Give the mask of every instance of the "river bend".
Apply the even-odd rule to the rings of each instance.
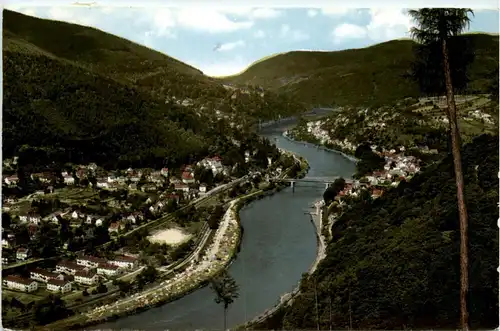
[[[296,186],[294,194],[289,187],[271,196],[253,202],[240,211],[240,219],[245,231],[240,253],[228,269],[240,287],[240,296],[230,307],[228,313],[228,328],[244,323],[270,308],[279,301],[281,295],[294,289],[297,285],[303,273],[307,271],[315,260],[316,250],[316,238],[313,226],[305,212],[311,204],[322,196],[324,185],[315,183],[301,183]],[[100,329],[137,329],[150,331],[177,330],[223,330],[223,307],[214,303],[214,295],[208,286],[171,303],[91,328],[95,330]],[[308,144],[290,141],[281,135],[285,129],[282,123],[264,128],[263,134],[279,147],[296,153],[306,158],[311,168],[307,176],[316,177],[341,176],[345,178],[351,177],[355,170],[355,163],[340,154],[316,148]]]

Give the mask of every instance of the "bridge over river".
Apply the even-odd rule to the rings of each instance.
[[[342,177],[308,177],[300,179],[288,178],[275,178],[270,180],[273,182],[284,182],[289,183],[293,190],[295,189],[295,184],[298,183],[320,183],[325,185],[325,189],[335,182],[336,178],[337,179]],[[354,180],[350,179],[344,179],[347,184],[352,184]]]

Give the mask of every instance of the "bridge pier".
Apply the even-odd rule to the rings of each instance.
[[[291,184],[292,191],[294,194],[295,190],[295,181],[292,181],[290,182]]]

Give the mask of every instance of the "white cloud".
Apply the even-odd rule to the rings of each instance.
[[[179,9],[175,14],[177,22],[180,26],[194,30],[207,32],[211,33],[232,32],[242,29],[247,29],[253,26],[254,22],[250,21],[235,22],[231,20],[225,15],[214,10],[206,9]]]
[[[307,40],[311,37],[308,34],[300,30],[296,30],[289,28],[291,27],[287,24],[282,24],[280,30],[280,37],[290,39],[295,42]]]
[[[239,41],[226,43],[220,45],[217,50],[220,51],[228,51],[232,50],[236,48],[245,46],[245,42],[242,40],[237,40]]]
[[[361,26],[347,23],[345,23],[336,27],[333,32],[334,40],[335,42],[339,42],[344,39],[357,39],[366,37],[367,33],[367,32],[366,28]]]
[[[262,30],[258,30],[254,33],[254,37],[260,39],[260,38],[264,38],[266,35],[266,33]]]
[[[307,12],[307,15],[310,17],[314,17],[318,15],[318,10],[313,9],[309,9]]]
[[[406,14],[406,10],[394,8],[386,8],[382,9],[370,9],[371,21],[366,27],[368,35],[372,40],[389,40],[409,36],[408,31],[413,25],[411,18]]]
[[[394,8],[386,8],[382,9],[370,9],[369,12],[371,18],[369,23],[365,26],[356,25],[347,23],[341,24],[336,27],[333,32],[334,40],[335,43],[339,43],[346,39],[356,39],[367,38],[373,41],[386,41],[409,36],[409,30],[413,25],[410,17],[406,14],[406,10]]]
[[[347,14],[350,13],[356,9],[348,8],[328,7],[324,7],[326,8],[321,8],[321,12],[323,15],[336,16],[342,16]]]
[[[271,8],[257,8],[251,12],[251,17],[257,19],[261,18],[263,19],[276,18],[282,15],[281,11]]]

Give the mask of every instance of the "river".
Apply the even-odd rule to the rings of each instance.
[[[240,252],[228,270],[240,287],[240,296],[230,307],[228,313],[228,327],[233,327],[248,321],[271,307],[279,301],[281,295],[294,289],[300,280],[303,273],[307,271],[315,260],[316,252],[316,240],[314,227],[308,215],[304,214],[311,204],[322,196],[324,185],[315,183],[303,183],[296,185],[295,192],[289,187],[273,195],[251,203],[240,211],[240,219],[245,231]],[[208,286],[178,300],[153,309],[91,328],[95,329],[135,329],[151,331],[170,330],[193,330],[198,329],[223,330],[223,307],[214,302],[214,295]],[[283,137],[282,132],[292,123],[288,122],[266,127],[260,134],[268,138],[279,147],[299,154],[308,160],[310,168],[307,176],[316,177],[341,176],[349,179],[355,171],[355,163],[340,154],[319,149],[307,144],[293,142]]]

